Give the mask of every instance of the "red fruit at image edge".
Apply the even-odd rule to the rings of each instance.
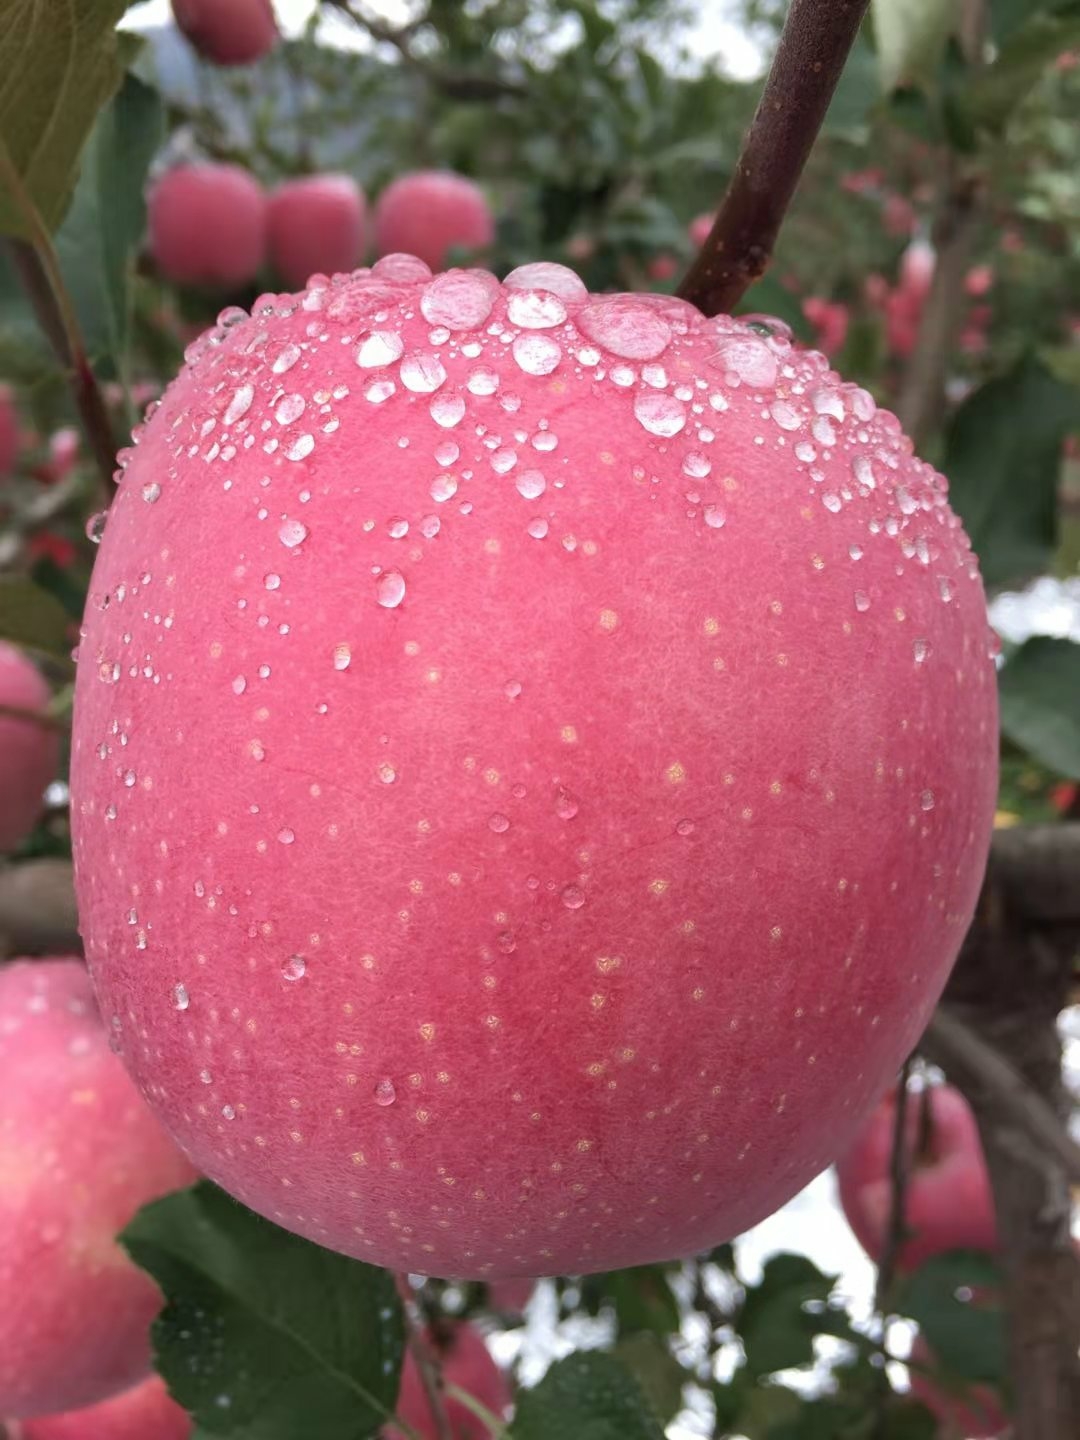
[[[996,1222],[990,1181],[974,1115],[962,1094],[951,1086],[935,1086],[922,1096],[911,1094],[905,1110],[905,1140],[910,1172],[905,1194],[905,1226],[910,1235],[899,1252],[897,1264],[901,1270],[914,1270],[932,1256],[959,1248],[993,1252],[997,1249]],[[880,1260],[889,1228],[892,1201],[891,1158],[896,1109],[895,1093],[882,1099],[837,1165],[841,1204],[856,1237],[872,1260]],[[916,1154],[920,1134],[922,1104],[930,1104],[926,1154]]]
[[[434,1358],[439,1363],[445,1383],[463,1389],[500,1419],[504,1416],[511,1400],[509,1385],[491,1355],[479,1331],[470,1323],[458,1322],[437,1343],[429,1331],[424,1338]],[[416,1362],[411,1352],[407,1351],[402,1370],[400,1391],[396,1407],[397,1414],[425,1440],[438,1440],[438,1432]],[[447,1395],[445,1407],[453,1440],[488,1440],[489,1427],[459,1400]],[[400,1440],[404,1433],[394,1425],[386,1429],[387,1440]]]
[[[0,967],[0,1147],[6,1164],[0,1194],[0,1294],[0,1415],[23,1419],[57,1414],[95,1404],[141,1381],[150,1370],[149,1328],[162,1303],[157,1287],[123,1252],[114,1238],[144,1203],[194,1180],[192,1168],[164,1134],[111,1049],[84,964],[76,960],[18,961]]]
[[[0,855],[14,849],[32,830],[42,811],[44,790],[57,774],[59,762],[59,737],[57,731],[15,714],[5,713],[0,709]],[[26,654],[0,640],[0,707],[9,707],[12,711],[44,712],[50,697],[50,690],[44,678]]]
[[[224,66],[249,64],[261,58],[275,46],[279,36],[271,0],[172,0],[172,9],[177,26],[200,55],[213,63]]]
[[[77,886],[90,965],[125,1063],[198,1167],[260,1213],[321,1243],[397,1270],[485,1279],[606,1269],[698,1252],[771,1214],[842,1150],[923,1029],[972,915],[989,841],[996,794],[996,683],[979,572],[939,475],[914,457],[897,421],[774,322],[708,319],[672,296],[589,295],[577,275],[558,264],[432,275],[418,259],[399,256],[223,324],[199,346],[148,422],[117,491],[92,578],[78,675],[72,777]],[[128,922],[134,886],[147,945]]]
[[[8,1425],[9,1440],[187,1440],[192,1431],[192,1418],[171,1398],[162,1379],[154,1375],[134,1388],[92,1407],[62,1414],[45,1416],[24,1423],[14,1422]]]

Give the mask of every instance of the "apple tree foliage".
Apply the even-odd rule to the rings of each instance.
[[[156,278],[144,252],[146,177],[174,158],[201,156],[242,162],[267,184],[315,170],[347,170],[372,195],[404,169],[454,167],[482,181],[500,219],[492,266],[500,272],[540,256],[574,265],[593,289],[673,288],[691,256],[688,222],[720,200],[760,88],[695,55],[687,22],[696,6],[676,0],[425,0],[403,31],[372,20],[368,6],[324,0],[306,32],[253,68],[222,72],[200,64],[171,28],[141,40],[117,30],[125,0],[7,0],[0,19],[0,233],[10,242],[0,254],[0,378],[15,388],[26,434],[17,473],[0,490],[0,636],[32,648],[48,665],[61,722],[70,703],[70,651],[92,564],[84,528],[101,495],[87,446],[61,474],[48,438],[78,420],[49,329],[78,330],[117,438],[181,362],[184,336],[226,304],[251,304],[256,290],[216,297],[171,289]],[[1080,31],[1078,0],[986,0],[989,46],[976,64],[953,23],[958,7],[917,0],[875,0],[782,233],[774,263],[742,307],[781,315],[810,343],[824,302],[837,322],[831,340],[838,369],[902,412],[919,388],[920,352],[905,354],[890,323],[903,251],[917,237],[948,243],[949,195],[971,198],[963,292],[945,295],[945,364],[920,444],[945,472],[992,592],[1020,589],[1037,576],[1075,577],[1080,557]],[[916,1321],[935,1352],[937,1382],[948,1390],[987,1380],[1006,1392],[1003,1315],[996,1303],[963,1303],[995,1291],[997,1272],[986,1256],[943,1256],[879,1297],[885,1315],[852,1315],[833,1277],[799,1254],[776,1254],[751,1278],[730,1246],[680,1263],[545,1283],[539,1301],[564,1353],[539,1378],[523,1372],[513,1421],[488,1427],[515,1440],[657,1440],[666,1433],[795,1440],[929,1440],[937,1422],[898,1385],[886,1315]],[[166,1295],[155,1333],[158,1366],[204,1438],[355,1440],[377,1433],[393,1410],[404,1349],[402,1303],[389,1275],[278,1230],[205,1184],[147,1207],[125,1231],[124,1244]],[[1080,756],[1080,645],[1043,635],[1006,648],[1000,673],[1004,823],[1076,817]],[[425,1282],[413,1299],[423,1319],[492,1313],[484,1287]],[[28,244],[48,256],[61,313],[31,304],[19,265]],[[67,855],[67,822],[59,804],[12,864]],[[741,22],[767,56],[786,7],[747,0]],[[331,29],[357,46],[326,45]]]

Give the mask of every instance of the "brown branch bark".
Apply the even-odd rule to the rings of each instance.
[[[948,987],[946,1016],[959,1021],[977,1044],[951,1026],[937,1024],[930,1042],[947,1045],[939,1057],[962,1087],[975,1112],[991,1178],[1006,1285],[1016,1440],[1074,1440],[1080,1433],[1080,1266],[1070,1234],[1072,1152],[1058,1143],[1071,1106],[1063,1085],[1057,1017],[1075,991],[1080,940],[1080,824],[1019,828],[996,833],[978,910]],[[1049,1110],[1054,1132],[1043,1123]]]
[[[0,960],[25,955],[78,955],[82,954],[71,862],[57,858],[42,858],[0,867]]]
[[[116,466],[116,442],[101,390],[85,353],[73,339],[60,308],[50,277],[38,251],[30,242],[9,238],[5,243],[12,262],[33,309],[39,325],[69,377],[80,420],[99,473],[101,490],[106,504],[110,503],[115,488],[112,479]]]
[[[885,1243],[878,1268],[875,1296],[875,1308],[884,1320],[892,1289],[897,1260],[906,1235],[905,1202],[908,1173],[908,1162],[906,1140],[906,1126],[908,1107],[911,1099],[909,1089],[912,1062],[910,1056],[903,1065],[897,1086],[897,1097],[889,1165],[890,1183],[890,1206]]]
[[[870,0],[792,0],[766,85],[712,230],[677,292],[708,316],[731,312],[750,285],[766,271],[781,226]]]

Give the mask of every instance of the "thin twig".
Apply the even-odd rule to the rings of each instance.
[[[920,1042],[919,1049],[928,1060],[940,1066],[960,1089],[983,1088],[992,1092],[999,1110],[1007,1114],[1060,1163],[1073,1185],[1080,1185],[1080,1150],[1047,1101],[1029,1085],[1013,1065],[990,1044],[944,1007],[939,1006]]]
[[[770,262],[777,235],[817,136],[870,0],[792,0],[770,73],[710,235],[677,292],[708,316],[731,312],[751,284],[763,275]]]
[[[433,1440],[454,1440],[446,1408],[444,1384],[441,1368],[424,1338],[414,1324],[406,1307],[405,1320],[407,1342],[415,1363],[434,1426]]]
[[[897,1263],[907,1233],[905,1224],[906,1194],[909,1161],[906,1129],[912,1061],[910,1056],[903,1065],[898,1082],[889,1167],[890,1185],[890,1200],[887,1231],[878,1269],[875,1297],[875,1308],[884,1320],[891,1294]]]

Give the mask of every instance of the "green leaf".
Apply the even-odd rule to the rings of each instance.
[[[1035,637],[1027,641],[1016,650],[1000,673],[999,684],[1001,727],[1010,740],[1029,752],[1037,761],[1068,778],[1080,779],[1080,645],[1065,639]]]
[[[943,469],[949,480],[951,503],[960,515],[977,554],[985,583],[992,587],[1038,574],[1047,567],[1056,545],[1058,519],[1057,492],[1063,438],[1080,420],[1080,394],[1053,377],[1040,361],[1028,354],[1009,372],[978,389],[957,411],[947,433]]]
[[[1023,24],[1036,15],[1045,14],[1067,13],[1078,8],[1075,0],[989,0],[991,32],[998,46],[1002,46]]]
[[[115,27],[127,8],[126,0],[3,0],[0,17],[0,146],[48,228],[54,231],[64,216],[75,183],[79,159],[98,112],[119,86],[127,62],[141,43],[135,37],[118,34]],[[29,239],[25,217],[0,168],[0,233]]]
[[[872,0],[872,16],[882,88],[887,93],[906,85],[915,85],[930,78],[936,71],[947,37],[955,25],[958,9],[957,0]]]
[[[162,1288],[167,1304],[152,1329],[157,1365],[172,1392],[208,1435],[227,1435],[248,1440],[357,1440],[375,1433],[394,1407],[405,1341],[402,1311],[392,1274],[328,1251],[254,1215],[206,1181],[144,1207],[121,1235],[123,1246]]]
[[[881,98],[881,86],[877,59],[869,43],[861,42],[853,47],[837,86],[823,123],[823,133],[860,138],[867,132],[873,110]]]
[[[522,1391],[518,1396],[516,1415],[510,1429],[512,1440],[630,1440],[663,1440],[663,1430],[647,1404],[641,1388],[623,1364],[611,1354],[591,1351],[577,1353],[555,1363],[536,1387]]]
[[[663,1266],[638,1267],[586,1277],[582,1286],[584,1303],[594,1313],[598,1313],[602,1304],[609,1304],[614,1308],[618,1333],[622,1336],[642,1331],[650,1331],[660,1336],[665,1336],[678,1330],[680,1318],[678,1305]]]
[[[768,1375],[780,1370],[809,1364],[813,1359],[813,1337],[818,1331],[814,1316],[803,1309],[809,1301],[826,1302],[835,1281],[824,1274],[805,1256],[781,1253],[767,1260],[758,1286],[748,1287],[737,1326],[746,1356],[747,1370],[753,1376]]]
[[[1036,84],[1049,64],[1060,54],[1080,43],[1080,12],[1059,15],[1038,14],[1015,31],[992,64],[974,73],[962,102],[975,124],[999,133],[1015,109]]]
[[[70,648],[68,637],[69,618],[61,602],[46,590],[22,576],[0,576],[0,639],[58,657],[66,657]]]
[[[676,1416],[682,1407],[684,1385],[692,1378],[664,1342],[657,1335],[647,1332],[639,1332],[617,1341],[613,1352],[638,1382],[651,1408],[658,1418],[666,1424]]]
[[[164,135],[164,115],[158,93],[131,75],[99,118],[88,146],[70,210],[55,240],[60,263],[77,311],[90,357],[112,356],[122,371],[127,342],[133,262],[145,228],[144,184],[149,165]]]
[[[897,1311],[917,1323],[931,1352],[945,1369],[964,1381],[999,1382],[1007,1367],[1005,1320],[1001,1302],[1001,1273],[992,1258],[977,1252],[956,1251],[933,1257],[907,1278],[897,1297]],[[960,1291],[974,1292],[976,1298],[966,1302],[957,1297]]]

